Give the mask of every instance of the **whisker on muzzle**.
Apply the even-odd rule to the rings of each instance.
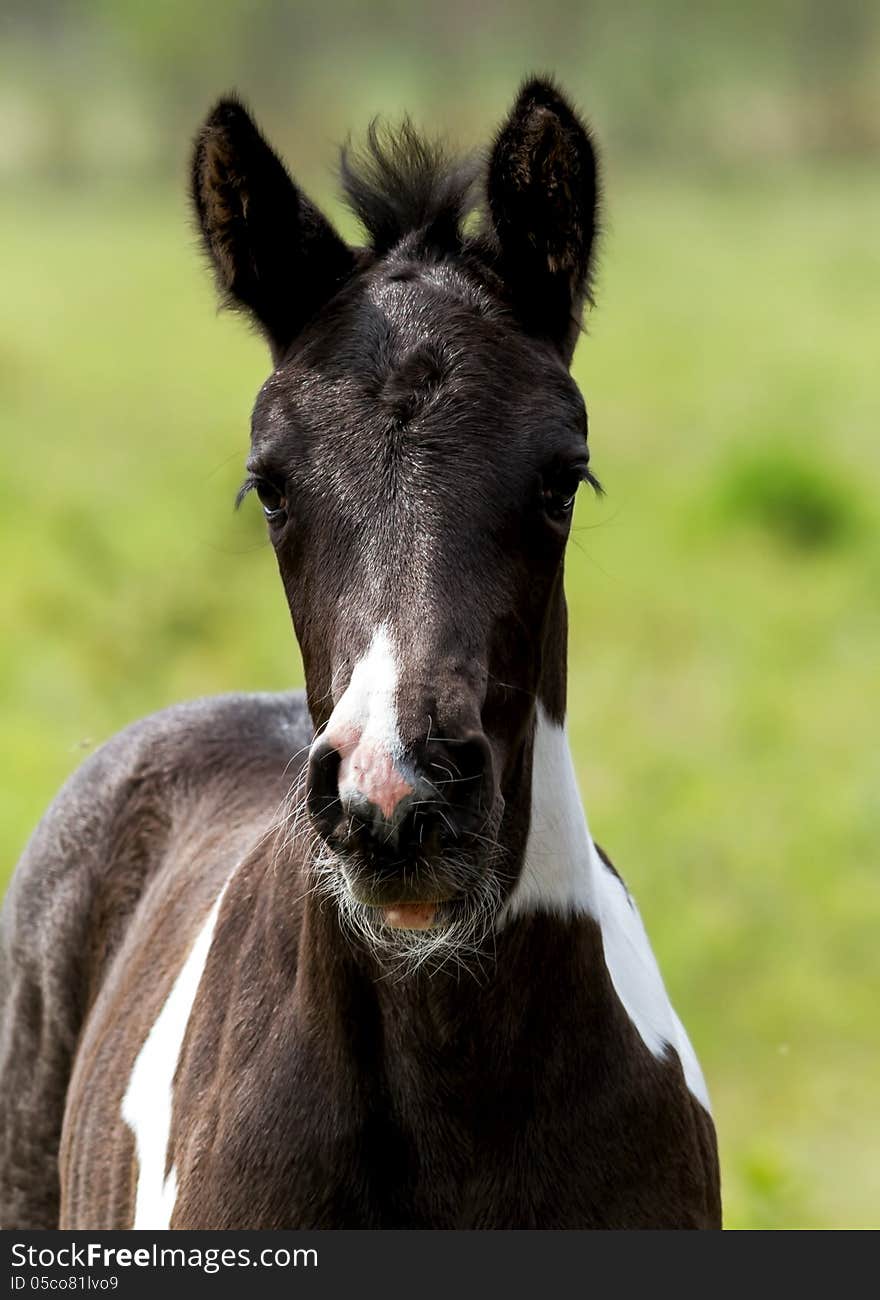
[[[343,859],[325,843],[321,850],[312,845],[310,868],[318,890],[336,905],[342,929],[353,944],[365,946],[383,968],[385,976],[405,980],[421,970],[433,975],[450,968],[480,980],[486,959],[494,958],[494,936],[497,920],[504,903],[506,874],[500,868],[505,853],[498,845],[483,859],[481,873],[475,878],[473,857],[451,853],[430,862],[420,857],[405,865],[419,881],[421,893],[428,894],[435,883],[438,893],[461,890],[452,902],[439,904],[438,923],[428,929],[395,928],[385,921],[383,908],[361,902],[353,894],[345,878]]]

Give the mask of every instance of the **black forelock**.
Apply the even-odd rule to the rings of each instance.
[[[462,247],[462,222],[476,204],[475,185],[480,169],[476,158],[452,159],[441,144],[420,134],[408,117],[395,129],[374,119],[369,128],[364,145],[356,150],[347,144],[341,151],[340,170],[345,202],[364,226],[374,251],[381,257],[410,235],[417,236],[422,249],[453,253]]]

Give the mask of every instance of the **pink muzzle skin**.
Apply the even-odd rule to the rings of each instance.
[[[412,793],[414,788],[395,767],[391,754],[380,746],[364,738],[359,738],[354,744],[336,743],[336,747],[342,755],[338,775],[339,793],[358,792],[380,811],[389,822],[401,800]]]

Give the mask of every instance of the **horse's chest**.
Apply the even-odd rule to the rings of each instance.
[[[178,1144],[179,1188],[173,1227],[212,1225],[233,1228],[481,1228],[577,1226],[590,1217],[588,1206],[597,1197],[596,1164],[589,1158],[590,1135],[581,1115],[554,1121],[532,1087],[506,1087],[483,1080],[478,1091],[438,1076],[407,1086],[383,1073],[371,1075],[361,1069],[331,1074],[305,1051],[293,1054],[268,1087],[241,1087],[234,1105],[217,1093],[182,1132]]]
[[[209,1222],[229,1228],[463,1228],[527,1226],[536,1218],[536,1203],[546,1204],[539,1153],[521,1162],[499,1151],[482,1147],[470,1133],[438,1116],[429,1132],[413,1133],[402,1129],[387,1113],[369,1114],[357,1123],[316,1110],[312,1115],[299,1111],[303,1127],[296,1145],[275,1148],[274,1160],[254,1133],[261,1120],[255,1115],[239,1129],[238,1140],[218,1146],[183,1170],[172,1227],[199,1226]],[[558,1226],[558,1207],[554,1207],[543,1226]]]

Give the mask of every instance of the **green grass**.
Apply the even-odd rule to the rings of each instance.
[[[877,404],[866,377],[875,370],[880,181],[858,170],[667,180],[612,174],[599,307],[578,353],[577,372],[590,408],[594,463],[608,490],[606,501],[580,500],[567,571],[572,614],[571,728],[591,825],[636,892],[671,992],[699,1050],[713,1094],[721,1143],[729,1227],[876,1227],[880,1200],[877,996],[880,980],[878,841],[877,649],[880,614]],[[298,683],[302,674],[279,583],[253,502],[236,517],[230,506],[242,473],[251,399],[268,369],[262,346],[233,319],[219,319],[179,201],[171,197],[35,194],[0,199],[5,301],[0,331],[0,480],[2,491],[0,862],[10,871],[32,825],[83,752],[135,717],[188,695]]]

